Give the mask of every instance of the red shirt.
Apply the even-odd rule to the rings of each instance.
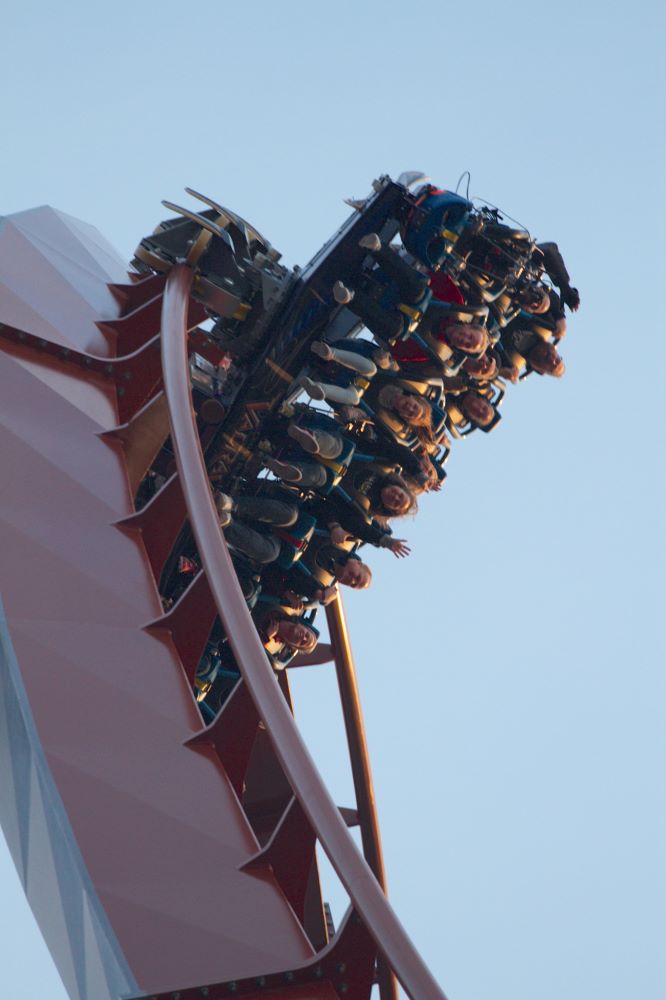
[[[463,305],[465,300],[459,288],[445,272],[438,271],[431,273],[429,283],[433,293],[433,299]],[[415,341],[410,338],[405,341],[400,341],[391,348],[391,353],[399,363],[404,362],[423,362],[432,360]],[[443,340],[444,336],[440,331],[437,338]]]

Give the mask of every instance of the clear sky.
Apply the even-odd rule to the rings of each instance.
[[[469,168],[473,192],[502,206],[540,238],[558,241],[583,301],[563,345],[568,372],[561,382],[534,377],[507,392],[501,426],[455,446],[444,491],[423,501],[420,514],[404,528],[414,550],[408,561],[374,552],[374,588],[347,601],[372,754],[392,903],[451,1000],[664,1000],[666,993],[666,816],[664,779],[663,500],[663,322],[658,304],[664,265],[664,8],[660,2],[495,3],[289,2],[110,3],[25,1],[4,11],[0,71],[0,215],[47,203],[96,225],[128,260],[138,240],[164,216],[160,199],[183,200],[185,184],[206,192],[249,218],[292,263],[304,264],[348,214],[342,198],[366,194],[375,175],[419,168],[447,187]],[[64,992],[28,911],[4,847],[0,851],[0,958],[4,995],[12,1000],[63,1000]],[[340,805],[352,802],[329,667],[301,673],[295,682],[299,722]],[[335,916],[341,916],[340,894],[330,887]]]

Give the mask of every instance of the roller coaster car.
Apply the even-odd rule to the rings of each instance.
[[[505,385],[499,378],[473,390],[478,396],[483,396],[494,409],[494,415],[492,420],[484,426],[471,420],[465,415],[453,396],[447,397],[446,407],[447,411],[446,423],[449,430],[454,438],[458,439],[466,437],[477,429],[487,433],[493,430],[501,420],[502,416],[499,407],[504,397],[505,391]]]

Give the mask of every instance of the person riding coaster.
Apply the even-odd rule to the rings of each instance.
[[[379,427],[385,433],[378,433],[370,414],[361,407],[343,407],[349,420],[339,429],[344,430],[344,435],[325,435],[325,440],[338,440],[336,451],[344,447],[348,449],[348,462],[336,477],[332,486],[327,478],[325,489],[315,487],[317,494],[327,494],[338,485],[352,463],[356,464],[380,461],[400,469],[408,479],[413,493],[419,493],[429,489],[437,489],[446,475],[442,467],[448,456],[448,450],[437,445],[425,449],[417,435],[401,440],[397,434],[392,435],[388,429]],[[268,466],[277,475],[301,486],[315,484],[317,475],[316,464],[292,458],[289,463],[269,461]],[[329,465],[331,461],[322,457],[322,434],[302,426],[290,427],[291,436],[299,440],[302,450],[319,462]]]
[[[314,532],[315,524],[314,519],[303,512],[294,498],[286,490],[278,497],[261,495],[255,496],[242,495],[233,497],[221,492],[214,494],[221,527],[229,544],[252,564],[260,567],[275,562],[286,568],[290,566],[300,558]]]
[[[251,610],[252,618],[269,660],[275,670],[283,670],[299,652],[308,653],[315,649],[319,638],[319,631],[313,626],[314,614],[294,616],[284,610],[269,596]],[[241,675],[227,638],[223,633],[218,619],[215,624],[203,655],[196,671],[194,684],[195,696],[205,721],[212,722],[239,680]]]
[[[354,438],[354,422],[345,437],[340,433],[342,429],[339,422],[321,412],[302,408],[296,420],[290,420],[285,433],[300,446],[301,450],[316,461],[306,461],[291,448],[280,451],[280,458],[268,457],[263,460],[266,467],[283,481],[326,495],[349,475],[349,467],[380,463],[394,470],[401,469],[413,481],[408,488],[413,492],[421,491],[438,476],[436,470],[424,470],[423,458],[402,443],[388,440],[390,456],[381,453],[381,443],[375,437]],[[361,445],[366,449],[363,453],[358,449]],[[339,463],[344,456],[344,464]]]
[[[309,347],[319,360],[310,365],[307,373],[300,376],[297,383],[312,399],[337,404],[357,405],[379,370],[398,370],[398,364],[387,350],[370,341],[358,338],[337,340],[333,345],[317,339]]]
[[[364,373],[363,386],[356,386],[351,396],[338,384],[301,378],[300,383],[313,398],[324,399],[333,405],[337,419],[343,424],[351,423],[353,432],[360,424],[362,432],[369,423],[388,441],[386,445],[434,455],[446,440],[444,433],[444,413],[440,406],[442,395],[441,380],[405,380],[394,371],[377,371],[371,376],[368,367],[368,358],[371,354],[386,366],[387,353],[366,340],[347,340],[330,345],[318,341],[310,345],[313,351],[333,368],[344,365],[340,370],[344,373],[349,370]],[[396,459],[405,468],[404,457]]]
[[[376,457],[389,453],[420,490],[438,489],[446,476],[443,466],[449,455],[450,443],[446,435],[446,413],[443,407],[443,395],[441,383],[403,379],[394,375],[378,376],[374,379],[358,407],[342,407],[337,410],[339,420],[347,420],[348,433],[353,435],[357,449]]]
[[[286,404],[281,413],[264,426],[266,437],[261,443],[262,463],[280,480],[298,485],[301,490],[314,490],[326,496],[339,483],[354,455],[355,447],[354,442],[342,436],[340,423],[329,415],[301,404]],[[316,462],[304,460],[304,453],[318,457]]]
[[[283,670],[297,653],[310,653],[315,649],[319,638],[319,632],[313,625],[314,612],[310,612],[309,616],[294,616],[285,611],[269,596],[260,600],[252,613],[252,615],[258,634],[273,666],[277,670]]]
[[[251,609],[268,594],[294,591],[298,599],[321,600],[318,589],[303,580],[318,580],[321,586],[328,587],[337,582],[355,589],[365,589],[371,582],[371,570],[354,554],[355,543],[347,539],[336,541],[318,525],[315,517],[307,510],[295,490],[282,487],[279,491],[285,499],[261,496],[231,496],[218,492],[215,497],[221,525],[229,542],[235,547],[234,564],[246,601]],[[283,610],[296,608],[300,613],[303,608],[290,599]],[[292,581],[276,591],[275,579]],[[237,521],[239,517],[256,522],[249,524]],[[255,574],[253,564],[260,566],[260,577]]]
[[[548,322],[545,317],[536,316],[526,313],[522,314],[503,331],[499,346],[499,352],[504,366],[511,368],[523,379],[532,371],[558,378],[565,373],[565,364],[552,339],[559,333],[558,340],[562,335],[562,321]]]
[[[434,301],[419,329],[406,340],[397,343],[391,347],[391,353],[400,366],[400,372],[409,377],[441,377],[456,374],[468,358],[480,358],[492,344],[487,324],[488,306],[462,306]]]
[[[504,306],[509,305],[516,284],[530,267],[536,244],[526,230],[513,228],[500,221],[502,217],[498,211],[484,207],[477,211],[474,225],[469,225],[459,242],[457,250],[464,262],[457,277],[466,301],[470,303],[497,303],[500,297],[509,295]]]
[[[488,306],[470,307],[459,302],[451,303],[432,297],[432,290],[428,287],[431,279],[418,271],[390,247],[383,247],[378,234],[369,234],[360,241],[378,260],[377,272],[386,272],[386,277],[396,289],[401,303],[385,305],[361,289],[350,289],[338,282],[333,286],[334,297],[356,314],[379,342],[391,347],[391,353],[400,362],[402,356],[409,358],[411,348],[400,348],[400,342],[407,340],[413,350],[414,342],[432,352],[444,363],[450,366],[455,352],[463,355],[481,353],[488,344],[488,330],[484,341],[470,339],[469,332],[457,329],[468,324],[484,325],[488,318]],[[463,359],[457,355],[455,360],[459,362]]]
[[[307,602],[317,602],[325,606],[335,598],[338,584],[357,590],[368,589],[372,580],[372,572],[369,566],[360,559],[355,550],[359,542],[349,537],[333,542],[331,530],[318,527],[301,560],[288,570],[281,570],[274,565],[264,572],[263,579],[267,592],[276,596],[282,604],[301,612]],[[333,532],[333,537],[338,538],[340,533]]]
[[[455,438],[465,437],[477,428],[487,433],[494,429],[501,420],[501,414],[498,408],[504,395],[503,389],[492,384],[481,391],[474,389],[467,389],[457,395],[449,395],[446,402],[448,427]]]
[[[401,475],[400,467],[394,464],[382,464],[364,455],[357,463],[352,463],[339,484],[326,494],[319,490],[306,490],[302,500],[302,510],[313,517],[318,524],[327,526],[331,532],[331,541],[336,544],[349,539],[389,549],[397,556],[407,555],[409,551],[404,539],[394,539],[387,522],[391,518],[403,516],[416,510],[415,488]],[[278,466],[274,461],[270,467],[274,473],[302,490],[302,479],[309,476],[308,466],[315,466],[316,462],[283,463]]]

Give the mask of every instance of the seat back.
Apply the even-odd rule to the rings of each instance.
[[[452,192],[426,188],[401,231],[403,245],[419,262],[432,270],[439,268],[453,250],[473,211],[473,204],[466,199]]]
[[[316,525],[316,519],[308,514],[299,511],[299,517],[295,524],[288,528],[272,527],[272,532],[282,543],[280,554],[275,562],[281,569],[289,570],[301,557],[314,533]]]

